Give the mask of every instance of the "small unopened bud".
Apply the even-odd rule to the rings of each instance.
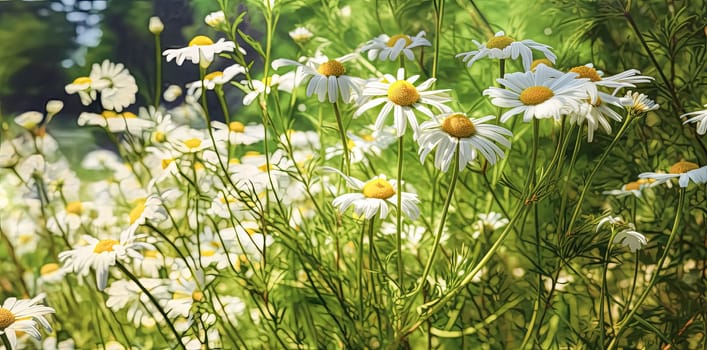
[[[164,25],[159,17],[155,16],[151,16],[153,17],[150,17],[148,27],[150,32],[155,35],[159,35],[163,30],[164,29]]]
[[[172,102],[176,100],[182,93],[182,89],[179,86],[175,85],[170,85],[165,91],[163,95],[164,100],[168,102]]]
[[[46,105],[46,110],[48,115],[54,115],[58,113],[62,110],[64,105],[62,101],[60,100],[49,100]]]
[[[225,15],[223,11],[218,11],[208,14],[205,18],[205,23],[211,27],[216,28],[220,26],[224,21],[225,23]]]

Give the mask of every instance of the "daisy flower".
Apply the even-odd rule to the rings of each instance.
[[[637,92],[633,92],[629,90],[624,97],[620,99],[620,103],[625,107],[636,112],[641,113],[647,113],[647,112],[659,109],[660,106],[650,99],[645,95]]]
[[[624,229],[616,234],[614,238],[614,243],[619,243],[623,246],[629,248],[633,254],[647,244],[647,240],[644,235],[632,229]]]
[[[396,141],[396,130],[390,127],[368,133],[361,135],[357,135],[350,132],[347,133],[348,139],[347,149],[350,153],[350,159],[352,163],[356,163],[368,160],[367,155],[381,156],[383,150],[387,149],[390,145]],[[326,160],[343,155],[343,148],[341,144],[337,145],[326,149]]]
[[[509,223],[509,220],[499,213],[493,212],[487,213],[481,213],[476,216],[480,219],[476,223],[478,229],[481,232],[490,234]]]
[[[95,100],[97,96],[97,91],[90,86],[92,82],[90,78],[85,76],[76,78],[72,83],[65,85],[65,92],[68,94],[73,94],[78,93],[79,96],[83,105],[86,106]]]
[[[414,60],[414,56],[411,49],[416,47],[427,46],[431,46],[431,43],[423,37],[426,35],[424,31],[420,31],[414,38],[404,34],[393,35],[392,37],[385,34],[383,34],[371,40],[361,48],[361,52],[368,51],[368,59],[373,60],[377,58],[383,61],[388,60],[395,61],[401,53],[409,60]]]
[[[86,244],[59,254],[59,259],[63,264],[65,268],[82,276],[87,275],[91,269],[95,270],[97,287],[101,292],[106,286],[110,267],[116,264],[117,261],[126,260],[130,257],[139,259],[143,256],[135,249],[148,248],[152,248],[148,243],[134,242],[140,236],[135,236],[131,230],[125,230],[121,235],[120,240],[108,239],[99,240],[93,237],[86,235],[82,236]]]
[[[387,116],[393,113],[394,123],[398,137],[404,136],[407,124],[406,120],[412,127],[416,138],[419,129],[414,109],[432,118],[434,114],[426,105],[433,106],[444,114],[453,111],[445,103],[452,100],[446,93],[448,89],[427,91],[437,79],[431,78],[416,87],[412,85],[420,78],[418,74],[405,79],[405,68],[400,68],[395,76],[385,73],[383,81],[376,81],[366,84],[361,97],[375,97],[360,106],[354,114],[354,119],[366,111],[379,105],[383,104],[375,123],[375,129],[381,130]]]
[[[234,64],[221,71],[216,71],[206,74],[203,79],[192,82],[186,84],[188,94],[194,96],[200,96],[202,86],[209,90],[213,90],[217,86],[221,86],[232,80],[236,75],[245,73],[246,69],[238,64]]]
[[[639,174],[639,177],[643,179],[649,178],[656,180],[649,186],[653,187],[669,181],[673,178],[678,178],[679,187],[688,187],[690,180],[697,184],[701,184],[707,182],[707,166],[699,167],[699,165],[695,163],[684,161],[680,161],[671,166],[667,174],[663,173],[650,172],[646,172]]]
[[[219,39],[215,44],[210,38],[200,35],[194,37],[189,43],[187,47],[176,49],[169,49],[164,51],[163,54],[168,62],[174,59],[177,64],[181,66],[185,60],[189,60],[194,64],[200,64],[205,67],[209,65],[213,60],[215,55],[221,52],[231,52],[236,48],[236,44],[231,41],[227,41],[223,38]],[[239,51],[243,54],[246,54],[245,50],[238,46]]]
[[[707,109],[703,110],[687,113],[680,116],[680,117],[693,116],[693,117],[685,121],[683,124],[692,123],[697,123],[697,134],[704,135],[707,131]],[[707,107],[706,103],[703,107]]]
[[[607,134],[611,134],[612,128],[609,120],[620,122],[623,118],[607,104],[612,104],[616,106],[621,106],[619,99],[610,95],[599,92],[599,96],[593,104],[589,99],[583,101],[569,115],[571,124],[576,124],[580,126],[586,122],[587,126],[587,138],[588,142],[592,142],[594,137],[594,132],[601,127]]]
[[[41,122],[44,118],[44,115],[42,113],[35,111],[29,111],[21,114],[14,118],[14,122],[18,125],[28,130],[32,130],[36,128]]]
[[[126,308],[126,317],[137,327],[152,327],[158,322],[162,322],[162,317],[155,305],[151,302],[149,298],[135,282],[131,280],[116,280],[104,291],[108,296],[105,305],[115,313]],[[165,300],[169,298],[169,291],[164,279],[152,278],[140,278],[139,281],[157,300]]]
[[[630,182],[622,186],[619,190],[615,190],[603,191],[602,194],[607,195],[613,195],[618,197],[622,197],[630,195],[633,195],[640,198],[642,195],[642,189],[648,184],[653,181],[646,179],[638,179],[640,180]]]
[[[528,122],[534,118],[539,119],[552,117],[556,119],[575,110],[582,100],[587,98],[588,93],[587,84],[588,79],[576,79],[577,74],[570,72],[558,76],[558,71],[540,64],[535,71],[510,73],[496,80],[503,86],[508,88],[491,87],[484,90],[483,94],[490,97],[493,104],[500,107],[511,108],[501,116],[501,121],[505,122],[512,116],[523,113],[523,122]],[[592,96],[591,100],[596,100],[596,96]]]
[[[288,32],[289,36],[297,43],[303,43],[307,41],[313,37],[313,33],[311,31],[304,27],[297,27],[292,31]]]
[[[359,78],[346,75],[346,67],[342,64],[355,58],[358,54],[349,54],[338,58],[330,60],[325,56],[321,56],[311,60],[304,64],[288,59],[277,59],[272,62],[272,67],[276,70],[284,66],[288,66],[292,65],[297,66],[297,75],[301,75],[303,79],[312,76],[307,86],[306,93],[307,97],[317,94],[319,102],[323,102],[328,99],[329,103],[335,103],[338,99],[340,94],[343,103],[349,103],[352,99],[352,92],[356,93],[360,93],[363,80]]]
[[[105,128],[108,131],[113,133],[122,132],[127,132],[133,134],[138,134],[147,129],[153,127],[155,123],[149,120],[140,118],[132,112],[117,113],[109,110],[106,110],[100,114],[85,112],[81,113],[77,121],[79,126],[97,126]]]
[[[17,347],[17,333],[22,332],[30,335],[40,341],[41,336],[37,328],[37,322],[41,324],[48,332],[52,332],[52,328],[44,315],[55,313],[53,308],[38,304],[44,298],[45,294],[40,294],[32,299],[24,299],[18,300],[13,297],[6,299],[0,307],[0,331],[3,332],[9,341],[11,348],[5,350],[11,350]]]
[[[346,176],[335,169],[331,169],[344,177],[348,185],[359,192],[340,195],[334,199],[333,205],[343,212],[349,207],[353,206],[355,214],[370,219],[378,214],[381,219],[386,218],[389,211],[388,204],[395,207],[397,186],[395,180],[388,180],[385,175],[379,175],[366,182],[360,180],[353,177]],[[419,210],[418,206],[419,200],[415,193],[402,192],[402,212],[414,221],[419,215]]]
[[[590,62],[588,64],[571,68],[570,72],[578,73],[580,78],[587,78],[597,86],[611,88],[615,89],[614,93],[620,89],[626,87],[636,88],[635,84],[644,83],[648,83],[655,79],[651,78],[653,77],[640,75],[640,71],[635,69],[630,69],[612,76],[604,76],[604,72],[597,70]]]
[[[484,44],[482,44],[475,40],[472,40],[478,49],[468,52],[460,53],[455,57],[462,57],[463,62],[466,62],[467,67],[471,67],[474,62],[485,57],[496,59],[516,59],[521,56],[524,69],[528,71],[533,60],[533,49],[542,52],[549,61],[554,64],[556,57],[550,50],[550,46],[538,43],[532,40],[527,39],[519,42],[510,37],[505,35],[504,31],[498,31],[495,35]]]
[[[295,86],[299,85],[302,81],[304,77],[300,74],[296,74],[296,72],[289,72],[282,75],[274,74],[272,76],[259,80],[243,80],[239,82],[243,86],[243,90],[246,94],[243,98],[243,105],[249,105],[261,94],[269,95],[271,92],[271,88],[275,87],[279,90],[291,93]]]
[[[101,65],[94,63],[89,76],[93,88],[101,93],[101,103],[104,109],[120,112],[126,107],[134,103],[136,99],[136,95],[138,88],[134,78],[124,66],[120,63],[116,64],[104,59]]]
[[[219,11],[212,12],[205,16],[204,22],[209,26],[213,28],[218,28],[221,24],[225,22],[226,18],[224,12],[219,10]]]
[[[503,136],[512,136],[512,132],[502,127],[485,123],[490,120],[495,119],[495,116],[488,116],[480,118],[469,118],[465,113],[446,113],[438,116],[429,121],[422,123],[418,140],[419,145],[420,161],[424,163],[424,159],[433,149],[437,148],[435,156],[435,167],[446,173],[454,158],[455,153],[459,150],[459,168],[460,172],[468,163],[472,162],[477,158],[477,153],[481,153],[490,164],[495,164],[497,158],[504,158],[504,153],[494,142],[498,143],[508,148],[512,144]]]
[[[244,125],[243,123],[236,121],[231,122],[227,124],[217,121],[212,121],[214,139],[218,142],[228,142],[232,145],[239,145],[237,144],[248,145],[253,144],[264,140],[265,133],[264,132],[264,126],[261,124],[254,124]]]

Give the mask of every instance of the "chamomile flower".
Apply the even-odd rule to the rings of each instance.
[[[509,220],[499,213],[493,212],[487,213],[481,213],[476,216],[480,219],[476,223],[478,230],[483,233],[490,234],[499,229],[505,226],[509,223]]]
[[[107,295],[106,306],[114,312],[118,312],[127,308],[126,313],[128,320],[133,322],[136,327],[152,327],[158,322],[162,322],[162,317],[155,306],[149,298],[135,282],[131,280],[118,280],[111,283],[109,287],[104,290]],[[164,280],[155,278],[139,278],[140,283],[157,300],[165,300],[169,298],[168,288]]]
[[[169,49],[164,51],[163,54],[168,62],[174,59],[177,64],[181,66],[185,60],[189,60],[194,64],[199,64],[203,66],[207,66],[213,61],[216,54],[223,52],[231,52],[236,48],[236,44],[231,41],[227,41],[223,38],[220,39],[215,43],[208,37],[200,35],[194,37],[189,43],[187,47],[176,49]],[[239,51],[244,54],[247,52],[240,47],[238,47]]]
[[[456,152],[459,151],[459,170],[461,171],[467,164],[473,162],[477,157],[480,152],[490,164],[495,164],[497,158],[504,158],[504,152],[494,142],[498,143],[506,147],[510,147],[511,142],[503,136],[512,136],[512,132],[502,127],[485,123],[490,120],[495,119],[495,116],[488,116],[480,118],[469,118],[465,113],[448,113],[437,116],[431,120],[422,123],[418,140],[419,145],[420,161],[422,162],[431,151],[436,147],[435,162],[435,167],[446,172],[453,160]]]
[[[630,182],[623,185],[620,189],[616,190],[603,191],[602,194],[607,195],[611,195],[619,197],[623,197],[625,196],[632,195],[639,198],[642,196],[642,189],[646,187],[651,181],[644,179],[638,179],[640,180]]]
[[[250,105],[261,94],[269,95],[273,87],[277,87],[277,90],[291,93],[295,86],[299,85],[302,81],[304,77],[300,74],[296,74],[296,72],[289,72],[282,75],[274,74],[272,76],[259,80],[243,80],[239,83],[243,86],[243,89],[246,94],[243,98],[243,105]]]
[[[648,178],[656,180],[649,186],[653,187],[667,182],[674,178],[678,178],[679,187],[688,187],[690,180],[696,184],[701,184],[707,182],[707,166],[700,167],[698,164],[685,161],[680,161],[671,166],[667,174],[663,173],[650,172],[646,172],[639,174],[639,177],[644,179]]]
[[[238,64],[234,64],[221,71],[216,71],[209,73],[204,76],[203,81],[199,80],[186,84],[188,94],[194,96],[200,96],[202,86],[208,90],[212,90],[218,86],[222,86],[230,81],[239,74],[243,74],[247,71],[244,67]]]
[[[420,31],[417,35],[413,37],[403,34],[399,34],[391,36],[383,34],[371,40],[361,48],[361,52],[368,51],[368,59],[373,60],[377,58],[383,61],[387,60],[396,61],[401,53],[409,60],[414,60],[414,55],[411,49],[424,46],[431,46],[430,42],[424,38],[426,32]]]
[[[346,75],[346,67],[342,64],[355,58],[358,54],[349,54],[338,58],[330,60],[325,56],[321,56],[314,60],[310,60],[305,64],[300,63],[289,59],[277,59],[272,62],[273,69],[279,69],[280,67],[293,65],[297,67],[297,75],[301,75],[303,79],[312,76],[307,86],[306,93],[308,97],[316,94],[320,102],[327,100],[331,103],[338,101],[339,95],[344,103],[349,103],[352,99],[353,93],[357,94],[361,92],[362,79]]]
[[[624,229],[616,234],[613,241],[614,243],[618,243],[625,247],[628,247],[633,254],[647,244],[647,240],[645,236],[639,232],[638,232],[633,229]]]
[[[386,218],[389,212],[389,205],[396,206],[396,200],[397,186],[395,180],[388,180],[385,175],[379,175],[365,182],[353,177],[346,176],[338,171],[334,170],[344,177],[348,185],[359,192],[343,194],[334,199],[333,205],[343,212],[352,205],[355,214],[370,219],[377,215],[382,219]],[[406,192],[402,192],[402,212],[412,220],[414,220],[419,216],[418,199],[417,194]]]
[[[105,128],[108,131],[113,133],[122,132],[127,132],[131,134],[139,134],[143,131],[156,125],[153,121],[141,118],[131,112],[118,113],[108,110],[106,110],[100,114],[85,112],[81,113],[77,121],[79,126],[97,126]]]
[[[108,239],[99,239],[86,235],[82,236],[85,244],[59,254],[59,259],[63,264],[65,268],[82,276],[87,275],[92,268],[95,271],[97,288],[102,291],[106,286],[110,267],[116,264],[116,262],[130,258],[142,258],[141,254],[136,249],[151,248],[149,244],[135,241],[140,237],[135,235],[129,230],[125,230],[121,235],[120,240]]]
[[[506,35],[504,31],[499,31],[490,39],[484,45],[475,40],[472,40],[478,49],[468,52],[460,53],[455,57],[462,57],[463,62],[466,62],[467,67],[471,67],[476,61],[485,57],[496,59],[516,59],[521,56],[524,69],[528,71],[533,60],[533,54],[532,50],[537,50],[543,53],[550,62],[554,63],[556,58],[555,54],[550,51],[550,46],[538,43],[528,39],[520,41],[516,41],[512,38]]]
[[[226,17],[224,13],[224,12],[219,10],[208,14],[209,15],[206,15],[204,20],[206,24],[213,28],[217,28],[226,21]]]
[[[100,65],[94,62],[89,77],[93,88],[101,93],[101,103],[104,109],[120,112],[126,107],[134,103],[136,99],[136,95],[138,88],[134,78],[123,64],[119,63],[115,63],[105,60]]]
[[[396,131],[391,127],[370,131],[362,135],[357,135],[350,132],[347,133],[348,139],[347,147],[350,154],[350,159],[352,163],[367,161],[369,155],[381,156],[383,150],[387,149],[390,145],[396,141]],[[326,149],[326,160],[343,154],[343,148],[341,143]]]
[[[435,115],[426,105],[431,105],[443,113],[447,113],[453,110],[444,104],[452,99],[445,93],[450,90],[428,90],[437,79],[431,78],[416,87],[412,85],[420,78],[418,74],[405,79],[405,68],[400,68],[395,76],[388,74],[384,74],[384,80],[369,82],[364,88],[362,97],[374,97],[360,106],[354,114],[354,119],[366,111],[379,105],[383,104],[375,123],[375,129],[382,129],[386,118],[392,113],[394,117],[394,124],[398,138],[404,135],[408,122],[417,137],[419,127],[414,111],[415,109],[431,118]]]
[[[311,31],[304,27],[297,27],[292,31],[288,32],[289,36],[297,43],[302,43],[306,42],[313,37],[313,33]]]
[[[0,307],[0,332],[3,332],[9,341],[11,348],[5,350],[11,350],[17,348],[17,333],[22,332],[30,335],[40,341],[41,336],[37,328],[37,323],[41,324],[48,332],[53,331],[46,318],[47,314],[55,313],[54,309],[38,303],[44,298],[45,294],[38,294],[35,298],[19,300],[13,297],[6,299]]]
[[[684,124],[691,123],[697,123],[697,134],[704,135],[707,131],[707,109],[703,110],[687,113],[680,116],[681,117],[694,116],[682,123]],[[707,103],[703,106],[707,108]]]
[[[614,93],[620,89],[626,87],[636,88],[635,84],[652,82],[653,78],[649,76],[644,76],[640,75],[640,71],[635,69],[630,69],[612,76],[604,76],[604,72],[597,70],[590,62],[588,64],[571,68],[570,72],[578,73],[580,78],[587,78],[597,86],[611,88],[615,89]]]
[[[227,142],[233,145],[239,145],[237,144],[248,145],[263,141],[265,134],[263,124],[250,124],[246,125],[237,121],[233,121],[227,124],[217,121],[212,121],[213,132],[216,142]]]
[[[609,122],[611,120],[618,122],[622,120],[621,116],[608,105],[621,106],[618,98],[599,92],[599,96],[593,104],[589,99],[582,101],[575,110],[571,111],[569,115],[571,124],[576,124],[580,126],[586,122],[587,128],[587,141],[592,143],[594,136],[594,132],[601,127],[608,135],[612,132],[612,128]]]
[[[91,84],[92,82],[89,77],[84,76],[76,78],[72,83],[65,85],[65,92],[68,94],[73,94],[78,93],[79,96],[83,105],[87,106],[97,98],[97,91],[93,89]]]
[[[534,71],[511,73],[496,81],[508,88],[491,87],[485,90],[483,94],[490,97],[493,104],[500,107],[512,108],[501,115],[501,121],[505,122],[512,116],[523,113],[523,122],[528,122],[533,119],[552,118],[559,120],[561,115],[571,113],[588,96],[587,79],[575,79],[578,75],[572,72],[558,75],[558,71],[540,64]],[[596,100],[596,96],[591,96],[591,100]]]
[[[647,112],[659,109],[659,105],[645,95],[637,92],[633,92],[629,90],[624,97],[620,99],[620,103],[625,107],[638,113],[647,113]]]

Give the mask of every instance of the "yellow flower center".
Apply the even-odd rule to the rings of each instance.
[[[271,86],[272,81],[272,77],[271,76],[269,77],[264,78],[260,81],[266,86]]]
[[[0,330],[4,330],[15,322],[15,317],[13,313],[10,310],[0,307]]]
[[[190,41],[188,46],[203,46],[214,45],[213,41],[209,38],[205,36],[199,35],[200,36],[196,36]]]
[[[410,106],[418,102],[420,98],[420,96],[415,86],[404,80],[399,80],[392,83],[389,88],[387,94],[388,99],[394,103],[401,106]]]
[[[135,205],[131,211],[129,212],[130,224],[132,224],[140,218],[143,213],[145,209],[145,206],[146,198],[140,198],[135,201]]]
[[[549,88],[544,86],[533,86],[523,90],[519,96],[520,101],[526,105],[537,105],[542,103],[553,97],[554,95],[553,91]]]
[[[106,110],[101,113],[101,115],[105,118],[114,118],[118,116],[118,115],[116,112],[108,110]]]
[[[682,174],[687,172],[691,170],[698,169],[699,165],[696,164],[691,162],[684,161],[680,161],[671,166],[669,170],[670,175],[671,174]]]
[[[204,80],[212,80],[215,78],[224,76],[222,75],[224,74],[220,71],[214,71],[204,76]]]
[[[198,148],[201,144],[202,141],[200,139],[196,138],[192,138],[183,141],[184,144],[187,148],[192,149]]]
[[[78,215],[82,215],[81,214],[83,210],[82,205],[80,201],[74,201],[76,202],[71,202],[67,204],[65,209],[67,213]]]
[[[199,302],[203,300],[204,296],[202,292],[198,291],[194,291],[191,296],[193,300],[194,301]]]
[[[155,250],[148,250],[143,253],[143,256],[146,258],[157,258],[158,252]]]
[[[122,116],[124,118],[132,119],[137,117],[138,116],[131,112],[124,112],[118,116]]]
[[[119,241],[110,239],[106,239],[108,240],[100,240],[96,245],[94,249],[94,253],[99,254],[106,252],[112,252],[113,250],[113,246],[119,244]]]
[[[88,77],[77,77],[73,82],[73,84],[80,85],[85,84],[89,84],[91,83],[91,79]]]
[[[161,166],[163,170],[167,168],[174,160],[173,158],[169,158],[165,159],[162,159],[161,162]]]
[[[58,264],[54,263],[50,263],[43,265],[40,269],[40,274],[41,276],[45,276],[59,270],[60,266]]]
[[[407,35],[401,34],[391,36],[387,43],[388,48],[389,47],[394,47],[397,42],[401,39],[405,39],[405,47],[406,47],[412,43],[412,39]]]
[[[154,140],[157,142],[161,143],[165,141],[166,139],[166,134],[160,131],[156,131],[155,133],[154,131]]]
[[[245,228],[246,233],[247,233],[251,236],[258,232],[256,229],[252,228]]]
[[[497,36],[490,39],[488,41],[486,44],[486,47],[489,48],[503,49],[510,45],[515,40],[508,36],[503,35],[505,36]]]
[[[362,139],[366,141],[371,142],[375,140],[375,139],[372,135],[368,134],[370,135],[366,135],[362,136]]]
[[[20,234],[18,238],[20,244],[27,244],[33,241],[34,237],[34,234],[30,234],[32,233],[28,234]]]
[[[356,147],[356,143],[352,140],[350,138],[347,142],[347,149],[350,150]]]
[[[362,191],[364,196],[368,198],[387,199],[395,195],[395,191],[391,184],[387,181],[383,179],[378,178],[370,181],[364,185]]]
[[[640,183],[637,181],[632,181],[634,182],[630,182],[625,185],[624,188],[626,191],[639,190],[640,190],[641,183]]]
[[[591,80],[592,82],[601,81],[602,79],[597,72],[597,70],[591,67],[585,66],[578,66],[571,69],[570,68],[570,72],[574,72],[580,75],[576,78],[587,78]]]
[[[245,125],[242,123],[235,121],[234,122],[230,122],[228,126],[230,131],[232,132],[239,133],[243,133],[245,129]]]
[[[449,116],[445,118],[441,125],[441,129],[450,135],[459,138],[467,138],[472,136],[476,134],[476,129],[474,125],[469,118],[462,114],[457,113]]]
[[[338,77],[342,75],[346,72],[345,68],[342,63],[335,60],[329,60],[318,67],[317,71],[321,74],[328,77],[330,76],[334,76]]]
[[[216,251],[211,249],[202,249],[201,251],[201,255],[205,257],[210,257],[215,255]]]
[[[543,64],[544,64],[548,67],[553,67],[553,64],[549,59],[545,58],[535,59],[531,64],[531,71],[534,71],[538,65]]]

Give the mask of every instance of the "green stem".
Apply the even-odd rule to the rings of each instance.
[[[397,205],[396,210],[396,241],[397,263],[398,278],[399,282],[398,284],[402,291],[404,288],[404,271],[402,251],[402,187],[403,163],[404,135],[398,138],[398,147],[397,170],[397,179],[396,202]]]
[[[174,336],[176,341],[181,349],[186,350],[186,348],[181,340],[181,335],[177,331],[173,324],[170,320],[167,314],[162,307],[159,302],[145,286],[141,283],[137,277],[133,274],[120,262],[116,262],[116,266],[131,280],[136,283],[136,284],[140,289],[150,300],[164,319]]]
[[[599,321],[599,325],[600,347],[604,346],[605,333],[604,320],[604,302],[607,291],[607,285],[606,283],[608,267],[608,262],[610,258],[611,250],[613,246],[613,241],[616,234],[616,230],[612,228],[612,232],[610,236],[602,265],[602,276],[600,290],[600,300]]]
[[[625,317],[619,322],[620,324],[615,336],[610,343],[607,349],[610,350],[616,348],[622,332],[626,327],[634,316],[656,283],[665,262],[669,255],[671,246],[677,235],[679,225],[682,214],[685,198],[686,188],[681,188],[680,190],[678,204],[672,229],[662,255],[657,264],[655,271],[652,275],[647,287],[641,294],[627,316]]]
[[[615,146],[626,131],[632,120],[632,114],[630,111],[622,126],[608,147],[602,154],[589,175],[586,180],[581,193],[576,204],[575,209],[569,222],[567,230],[565,231],[567,235],[571,235],[573,228],[581,210],[584,199],[590,187],[595,176],[604,163]],[[580,137],[579,133],[577,137]]]
[[[350,154],[349,154],[347,138],[341,114],[337,102],[334,102],[333,105],[336,118],[341,139],[343,149],[344,159],[344,169],[341,170],[348,176],[350,175]]]
[[[451,182],[449,186],[447,194],[442,210],[441,216],[437,228],[435,238],[430,255],[429,255],[418,286],[409,294],[410,302],[419,292],[425,284],[425,282],[431,270],[431,268],[438,250],[442,235],[445,225],[448,212],[458,179],[459,167],[459,152],[460,144],[457,144],[454,158]]]
[[[14,349],[13,348],[11,345],[10,341],[5,332],[3,331],[0,335],[1,339],[2,337],[2,342],[5,348],[5,349],[10,350]]]
[[[436,78],[439,62],[439,57],[442,27],[444,11],[444,0],[434,0],[435,20],[435,42],[433,58],[432,75],[433,78]]]
[[[158,107],[161,99],[162,79],[162,58],[161,51],[160,34],[154,35],[155,41],[155,65],[156,73],[155,88],[154,105],[156,109]]]

